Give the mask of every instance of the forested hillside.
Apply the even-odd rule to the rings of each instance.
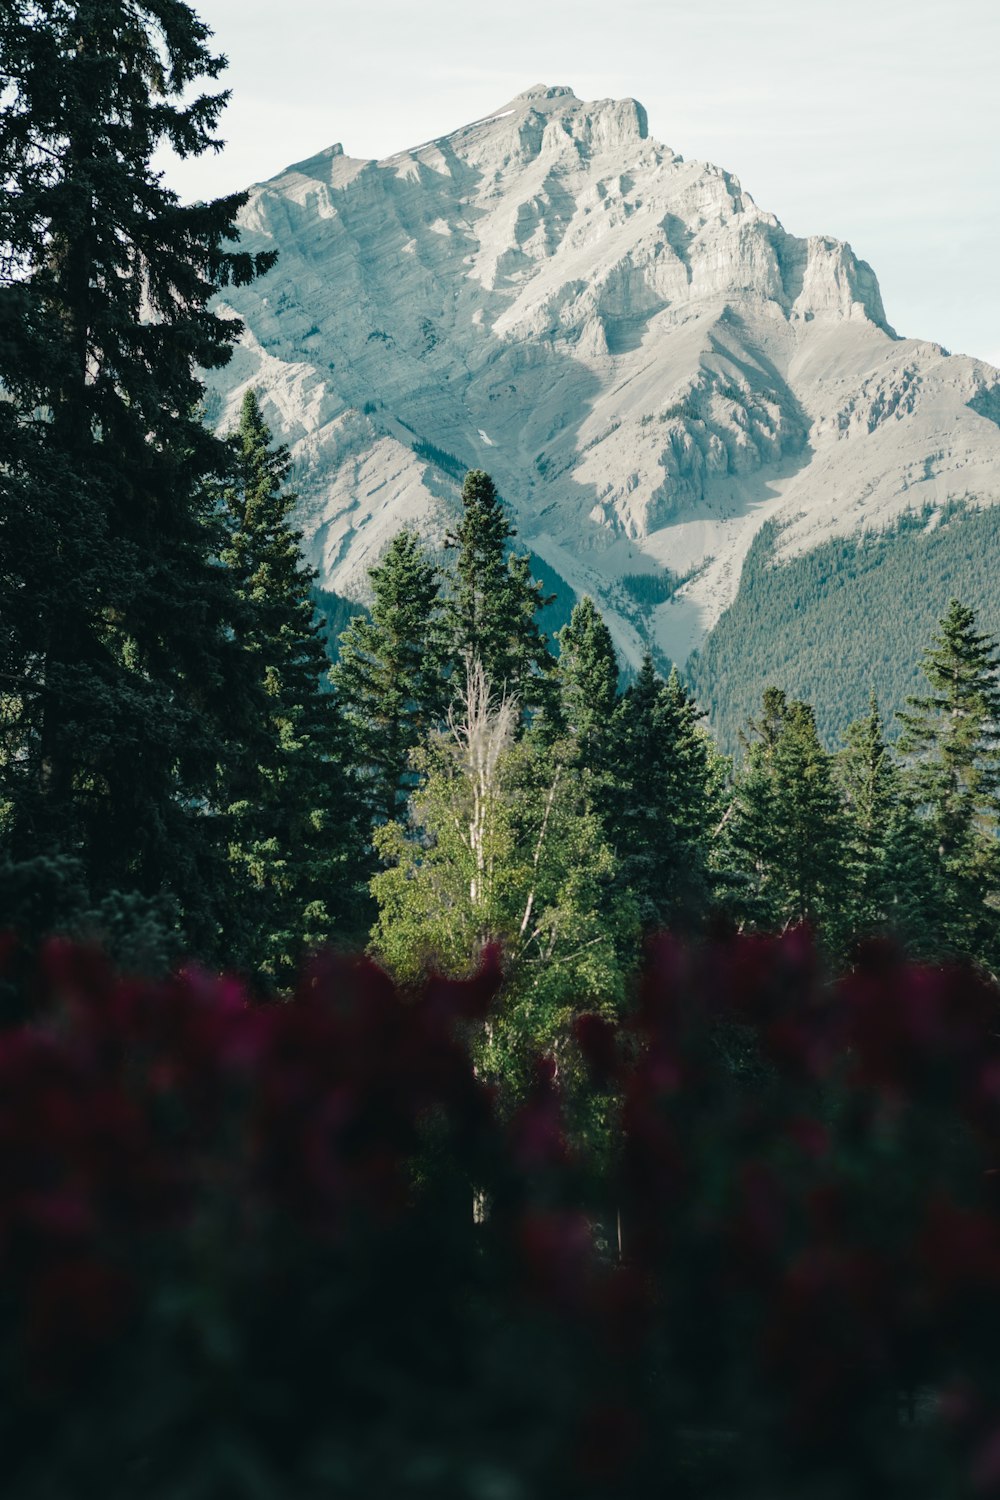
[[[776,683],[813,704],[821,737],[831,749],[839,744],[848,725],[862,714],[872,691],[885,712],[889,737],[896,737],[892,717],[918,687],[920,651],[952,596],[973,605],[985,630],[1000,631],[1000,508],[975,509],[955,501],[939,511],[927,508],[905,516],[890,530],[835,539],[788,561],[774,561],[780,532],[772,522],[763,525],[747,556],[737,597],[699,652],[688,661],[687,674],[695,694],[708,711],[721,746],[729,752],[737,748],[739,732],[768,684]]]

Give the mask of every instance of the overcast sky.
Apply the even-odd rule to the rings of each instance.
[[[532,83],[569,84],[581,98],[634,96],[647,107],[651,134],[685,156],[711,160],[735,173],[755,199],[795,234],[828,233],[846,239],[878,273],[889,320],[901,334],[934,339],[948,348],[1000,362],[1000,4],[991,0],[704,0],[421,0],[193,0],[231,61],[226,81],[234,96],[224,119],[225,151],[217,157],[168,167],[168,178],[185,197],[214,195],[260,180],[338,140],[350,156],[385,156],[490,113]]]

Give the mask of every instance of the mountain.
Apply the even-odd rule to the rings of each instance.
[[[845,243],[828,237],[795,238],[720,167],[683,158],[649,136],[645,111],[634,99],[582,102],[568,88],[536,86],[480,121],[382,161],[350,158],[336,145],[253,188],[241,223],[248,248],[277,247],[278,266],[260,282],[225,295],[247,330],[232,364],[210,375],[210,419],[231,426],[244,388],[255,385],[270,420],[292,447],[307,542],[325,588],[363,599],[367,573],[394,531],[408,523],[439,541],[451,522],[464,469],[487,467],[515,514],[523,542],[575,591],[596,596],[626,660],[636,663],[647,642],[680,663],[699,650],[739,593],[744,562],[766,522],[771,569],[844,538],[896,529],[899,518],[919,514],[923,530],[1000,500],[1000,372],[933,343],[899,337],[887,322],[875,274]]]

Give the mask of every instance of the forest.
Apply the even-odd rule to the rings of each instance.
[[[852,720],[861,716],[874,690],[891,727],[908,696],[921,690],[920,653],[952,596],[974,603],[984,630],[1000,632],[1000,600],[994,563],[1000,526],[995,507],[978,508],[967,500],[953,500],[939,508],[917,505],[886,529],[827,541],[804,555],[779,560],[774,556],[781,539],[772,522],[763,526],[750,547],[737,597],[686,669],[690,684],[710,715],[720,745],[729,752],[738,748],[740,731],[764,686],[773,681],[814,704],[820,736],[828,747],[837,746]],[[836,664],[843,659],[862,666],[845,673]]]
[[[213,301],[223,287],[266,276],[274,260],[239,248],[240,195],[185,206],[164,184],[153,155],[213,151],[225,97],[209,30],[182,0],[10,0],[0,16],[0,1373],[5,1493],[14,1496],[629,1496],[653,1487],[694,1495],[983,1494],[1000,1484],[1000,1203],[1000,989],[1000,647],[960,593],[995,538],[990,512],[916,518],[890,551],[873,538],[768,568],[774,535],[761,533],[732,613],[688,678],[646,660],[626,674],[593,599],[557,599],[486,471],[465,472],[443,556],[402,530],[372,569],[366,611],[326,594],[302,553],[291,462],[252,388],[230,433],[208,423],[202,374],[229,361],[242,328]],[[912,661],[892,635],[864,682],[838,675],[846,619],[830,580],[913,579],[960,536],[969,550]],[[739,635],[769,686],[749,700],[731,664]],[[795,609],[810,629],[775,630]]]

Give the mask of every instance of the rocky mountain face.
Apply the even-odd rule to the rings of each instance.
[[[648,642],[679,662],[697,647],[735,596],[746,551],[765,520],[779,523],[779,556],[800,553],[836,535],[889,526],[902,513],[964,500],[975,507],[1000,501],[1000,372],[931,343],[899,337],[887,323],[875,274],[843,241],[793,237],[723,169],[679,156],[649,136],[645,111],[635,100],[582,102],[567,88],[537,86],[481,121],[382,161],[353,159],[335,145],[254,188],[242,219],[247,246],[280,250],[277,268],[254,286],[227,293],[226,302],[246,322],[246,336],[228,369],[210,375],[210,415],[228,427],[247,384],[256,387],[273,427],[293,447],[307,544],[326,588],[364,599],[368,572],[395,530],[409,524],[436,542],[449,528],[465,468],[487,468],[515,514],[521,538],[576,590],[596,597],[627,660],[636,661]]]

